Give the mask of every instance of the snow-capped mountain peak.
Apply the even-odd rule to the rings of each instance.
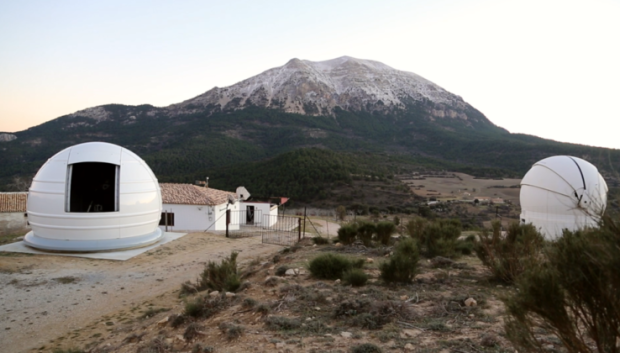
[[[233,110],[253,106],[281,109],[286,112],[310,115],[333,115],[335,107],[350,111],[390,111],[404,109],[411,103],[423,102],[431,117],[446,117],[468,119],[464,111],[467,105],[461,98],[414,73],[397,70],[377,61],[359,59],[345,56],[334,59],[316,62],[294,58],[282,66],[270,69],[260,74],[225,88],[215,88],[190,100],[170,106],[169,109],[182,113],[202,110],[206,107],[222,110]]]

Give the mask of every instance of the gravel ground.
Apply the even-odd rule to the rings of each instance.
[[[0,253],[0,340],[3,352],[26,352],[48,345],[50,341],[80,329],[97,318],[108,315],[123,309],[128,309],[150,299],[178,289],[182,282],[195,279],[209,260],[214,261],[229,255],[232,250],[240,252],[239,258],[241,262],[270,254],[280,250],[281,246],[262,244],[260,236],[238,239],[228,239],[223,236],[205,233],[192,233],[126,261],[117,261],[38,255]]]

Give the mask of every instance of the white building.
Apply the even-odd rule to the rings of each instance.
[[[26,215],[27,192],[10,192],[6,193],[0,193],[0,235],[23,233],[30,229],[29,228]]]
[[[163,231],[167,227],[168,231],[190,232],[199,231],[222,231],[226,230],[227,219],[229,223],[229,231],[239,230],[241,226],[271,226],[277,222],[278,206],[265,202],[255,202],[243,201],[251,195],[244,187],[238,187],[236,193],[219,190],[210,187],[186,184],[160,183],[163,207],[160,227]]]

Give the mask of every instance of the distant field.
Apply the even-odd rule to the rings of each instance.
[[[434,197],[440,200],[456,199],[459,200],[472,200],[478,197],[500,198],[511,201],[515,204],[519,204],[519,188],[509,188],[512,186],[519,185],[522,179],[504,179],[500,180],[476,179],[470,175],[462,173],[448,173],[444,177],[428,176],[424,176],[424,180],[402,179],[403,182],[410,186],[413,192],[417,195],[423,197]],[[496,188],[497,185],[504,188]]]

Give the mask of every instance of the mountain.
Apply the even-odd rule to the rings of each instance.
[[[343,57],[321,62],[292,59],[282,67],[274,68],[226,88],[214,88],[192,99],[165,107],[147,105],[131,106],[112,104],[85,109],[14,134],[0,134],[0,188],[13,189],[14,177],[31,177],[46,160],[61,149],[78,143],[97,140],[119,144],[135,152],[147,161],[162,182],[191,182],[209,175],[222,177],[271,194],[278,193],[277,184],[257,185],[263,177],[285,163],[289,172],[296,165],[319,158],[316,151],[294,155],[295,150],[317,148],[335,152],[320,156],[331,159],[317,168],[331,169],[346,162],[344,173],[362,173],[387,176],[391,173],[418,168],[448,169],[467,172],[481,176],[522,176],[535,161],[556,154],[570,154],[589,160],[609,176],[620,158],[620,151],[557,142],[509,132],[495,124],[460,97],[415,74],[396,70],[379,62]],[[309,199],[322,187],[316,183],[330,184],[328,179],[298,177],[286,181],[288,188]],[[337,175],[342,180],[341,172],[326,175]]]
[[[253,77],[226,88],[215,88],[187,101],[168,107],[177,114],[189,114],[206,110],[219,111],[227,111],[241,109],[251,106],[284,110],[284,112],[316,116],[325,115],[334,116],[337,109],[353,112],[361,111],[387,113],[401,111],[414,104],[423,104],[430,117],[437,118],[446,118],[489,122],[480,114],[467,114],[473,108],[460,97],[413,73],[397,70],[379,62],[343,56],[339,58],[321,62],[293,59],[281,67],[273,68]]]

